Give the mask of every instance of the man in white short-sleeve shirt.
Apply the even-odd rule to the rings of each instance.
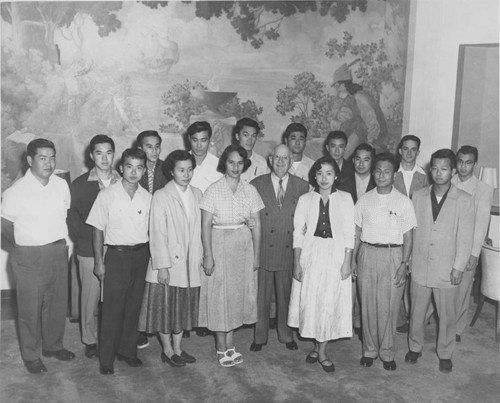
[[[366,367],[371,367],[375,358],[380,357],[385,370],[395,370],[395,341],[397,313],[406,280],[408,261],[411,255],[413,230],[417,223],[413,206],[409,198],[394,189],[393,184],[398,163],[395,156],[389,153],[382,153],[376,156],[373,172],[376,188],[364,194],[355,205],[356,236],[353,257],[353,269],[358,278],[358,284],[361,300],[361,312],[363,327],[363,355],[359,364]]]
[[[67,297],[68,253],[65,239],[68,234],[66,222],[67,211],[70,205],[70,192],[67,182],[53,174],[56,164],[55,146],[51,141],[40,138],[29,142],[27,149],[27,160],[30,167],[25,175],[4,192],[2,203],[2,234],[15,245],[12,255],[12,268],[17,287],[18,320],[21,355],[27,369],[31,373],[39,373],[48,371],[40,358],[40,347],[44,357],[51,357],[64,361],[72,360],[76,355],[63,348],[63,341],[67,309]]]
[[[114,357],[132,367],[140,367],[143,363],[137,356],[138,322],[145,283],[146,270],[149,260],[148,230],[149,214],[152,195],[138,183],[146,170],[146,153],[139,148],[125,150],[122,155],[120,169],[124,178],[100,192],[88,216],[86,223],[94,227],[93,240],[95,266],[94,273],[102,283],[103,299],[99,347],[100,373],[104,375],[114,374]],[[104,257],[104,243],[108,248]]]
[[[299,123],[292,123],[287,126],[283,135],[283,142],[290,150],[293,156],[293,160],[288,172],[308,182],[309,180],[308,176],[311,168],[314,163],[314,161],[303,154],[306,146],[307,130],[305,126]]]

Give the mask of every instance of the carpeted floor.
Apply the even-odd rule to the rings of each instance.
[[[298,351],[290,351],[277,342],[276,333],[271,331],[269,343],[259,352],[250,352],[249,347],[252,341],[253,329],[244,327],[235,333],[235,345],[244,355],[244,364],[231,368],[221,368],[216,361],[213,338],[200,338],[193,332],[190,338],[183,339],[183,348],[197,358],[198,362],[182,368],[172,368],[160,361],[160,346],[155,338],[150,338],[150,346],[138,352],[144,363],[143,368],[131,368],[120,362],[115,362],[115,376],[99,375],[97,359],[88,360],[84,355],[77,324],[67,322],[65,347],[75,352],[77,356],[72,362],[63,363],[46,357],[44,362],[50,372],[38,375],[28,374],[21,361],[14,320],[1,321],[0,388],[0,401],[5,402],[201,402],[479,402],[498,402],[500,398],[500,352],[494,336],[495,307],[487,302],[475,326],[467,329],[456,349],[453,359],[454,369],[451,374],[441,374],[438,369],[438,359],[435,352],[436,324],[428,325],[423,356],[416,365],[404,363],[404,356],[407,351],[406,335],[398,334],[396,360],[398,367],[395,372],[385,371],[378,359],[371,368],[360,367],[361,342],[355,337],[330,343],[328,348],[338,370],[332,374],[325,373],[318,364],[307,364],[304,360],[311,347],[310,341],[300,340]],[[470,317],[476,307],[471,304]]]

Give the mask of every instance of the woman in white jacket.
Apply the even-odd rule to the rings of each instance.
[[[307,356],[306,362],[312,363],[319,362],[326,372],[333,372],[335,368],[333,362],[327,355],[326,348],[329,340],[352,336],[351,268],[350,264],[354,242],[354,205],[349,193],[335,189],[334,182],[339,173],[338,164],[329,155],[316,161],[310,170],[309,182],[314,189],[299,198],[294,217],[293,245],[295,258],[292,291],[289,310],[288,326],[297,327],[301,336],[315,339],[314,350]]]
[[[163,346],[160,360],[174,367],[180,367],[197,360],[180,348],[184,330],[190,330],[198,324],[200,281],[200,274],[203,252],[201,240],[201,212],[198,206],[203,194],[200,190],[189,185],[195,166],[194,156],[183,150],[176,150],[169,154],[162,166],[162,171],[169,182],[165,186],[154,193],[151,206],[149,231],[151,258],[146,277],[146,284],[138,330],[150,333],[158,332]]]

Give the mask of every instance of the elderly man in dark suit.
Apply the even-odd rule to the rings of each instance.
[[[251,351],[260,351],[268,341],[270,305],[273,287],[276,287],[277,325],[278,338],[281,343],[285,343],[288,349],[295,350],[299,347],[293,339],[292,330],[287,326],[288,308],[292,283],[293,261],[293,217],[297,201],[301,195],[307,192],[309,187],[307,182],[295,176],[287,173],[293,161],[292,153],[286,145],[279,145],[273,151],[269,158],[272,169],[272,173],[259,176],[250,183],[256,187],[266,207],[261,212],[262,235],[261,240],[261,266],[258,273],[258,317],[255,329],[254,341],[250,347]]]

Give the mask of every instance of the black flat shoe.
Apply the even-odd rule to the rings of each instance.
[[[57,351],[52,351],[42,350],[42,355],[45,357],[50,357],[55,358],[62,361],[69,361],[74,359],[76,355],[72,352],[65,349],[62,349]]]
[[[161,361],[173,367],[182,367],[186,365],[186,363],[180,356],[175,354],[170,358],[164,353],[162,351],[161,356]]]
[[[324,360],[319,362],[323,370],[328,373],[331,373],[335,371],[335,367],[332,361],[328,358],[327,358]],[[331,362],[331,365],[327,365],[323,364],[326,362]]]
[[[99,370],[100,374],[105,375],[110,375],[114,374],[114,370],[113,366],[103,366],[101,365]]]
[[[263,346],[268,343],[259,344],[254,342],[253,342],[250,347],[250,350],[256,352],[261,351]]]
[[[195,363],[196,361],[195,357],[192,356],[184,351],[182,351],[180,355],[180,358],[186,363]]]
[[[317,351],[313,350],[307,355],[305,361],[308,363],[313,364],[317,362],[319,357],[319,355]]]
[[[47,372],[47,369],[41,360],[42,359],[35,359],[37,360],[28,361],[24,361],[24,364],[28,371],[32,374],[38,374],[43,372]]]
[[[286,343],[286,348],[290,350],[298,350],[298,346],[296,342],[293,340],[290,342]]]
[[[212,332],[205,328],[197,328],[196,331],[196,335],[200,337],[204,337],[208,336],[212,334]]]
[[[131,367],[139,367],[143,365],[142,361],[138,358],[137,357],[133,358],[126,357],[120,354],[117,354],[116,357],[118,361],[123,361],[128,365]]]
[[[373,365],[373,361],[374,359],[370,357],[362,357],[360,361],[360,365],[366,367],[371,367]]]
[[[390,361],[383,361],[383,368],[386,370],[391,371],[395,371],[396,369],[396,364],[394,360]]]

